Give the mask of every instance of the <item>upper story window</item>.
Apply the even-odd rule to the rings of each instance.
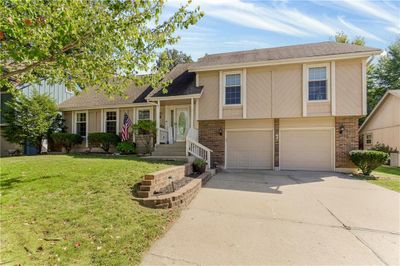
[[[141,109],[143,110],[138,110],[138,120],[150,120],[150,109]]]
[[[308,69],[308,100],[311,101],[320,101],[327,100],[328,98],[328,91],[327,86],[328,82],[327,75],[327,68],[325,67],[313,67]]]
[[[86,132],[87,118],[87,114],[85,113],[77,113],[76,116],[76,134],[80,135],[81,137],[85,138],[86,136],[87,130]]]
[[[227,74],[225,77],[225,105],[237,105],[241,104],[241,75],[239,74]]]
[[[110,133],[117,134],[117,112],[115,111],[107,111],[106,114],[105,121],[105,125],[106,133]]]

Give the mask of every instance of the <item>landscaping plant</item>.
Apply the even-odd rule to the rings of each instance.
[[[118,152],[120,152],[126,154],[134,153],[135,151],[135,146],[132,142],[128,140],[129,141],[125,141],[118,143],[116,148]]]
[[[51,138],[56,145],[60,145],[65,148],[67,154],[68,153],[69,153],[73,146],[78,144],[82,143],[82,138],[80,135],[76,134],[59,132],[58,133],[54,133],[50,135]]]
[[[349,153],[349,154],[352,161],[362,172],[364,176],[365,175],[369,176],[372,171],[383,164],[388,160],[389,156],[387,153],[381,151],[367,150],[354,150]]]
[[[95,147],[99,147],[103,149],[106,153],[108,153],[111,146],[116,146],[120,141],[120,139],[118,135],[112,133],[108,133],[99,132],[95,133],[89,133],[88,136],[88,140],[90,148]]]
[[[193,171],[196,172],[200,173],[204,173],[206,168],[207,162],[203,160],[199,159],[195,159],[195,161],[193,163]]]
[[[133,127],[135,134],[139,135],[138,140],[139,141],[145,146],[145,153],[148,154],[152,152],[155,137],[157,132],[156,123],[155,121],[145,120],[139,120]]]

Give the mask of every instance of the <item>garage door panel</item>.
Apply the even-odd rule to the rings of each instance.
[[[227,168],[234,169],[272,169],[272,131],[227,131]]]
[[[329,171],[333,170],[332,159],[332,141],[333,135],[332,130],[320,129],[322,130],[313,130],[297,129],[295,130],[282,130],[280,140],[280,168],[283,170],[316,170]]]

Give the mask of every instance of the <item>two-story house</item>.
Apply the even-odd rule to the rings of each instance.
[[[165,77],[172,80],[167,93],[144,86],[140,88],[131,87],[127,89],[127,98],[116,98],[112,100],[92,90],[70,99],[60,105],[71,130],[87,138],[88,132],[108,132],[119,133],[125,111],[134,122],[141,119],[154,119],[158,129],[156,151],[183,147],[183,155],[193,155],[207,160],[209,164],[228,169],[320,170],[327,171],[346,171],[353,167],[348,156],[348,151],[358,148],[358,119],[366,114],[367,106],[366,73],[367,65],[371,56],[381,53],[379,49],[332,42],[318,43],[236,52],[208,55],[191,64],[178,65]]]

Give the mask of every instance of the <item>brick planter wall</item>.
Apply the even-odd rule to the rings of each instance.
[[[225,120],[212,120],[210,121],[199,121],[199,142],[214,151],[211,154],[211,158],[212,168],[214,165],[222,167],[224,166],[225,150]],[[220,135],[220,129],[222,129],[222,135]]]
[[[335,117],[335,150],[336,168],[353,168],[357,167],[350,161],[349,152],[352,150],[358,149],[359,145],[358,126],[358,121],[359,117]],[[342,124],[344,126],[344,130],[342,134],[340,134],[340,128]]]

